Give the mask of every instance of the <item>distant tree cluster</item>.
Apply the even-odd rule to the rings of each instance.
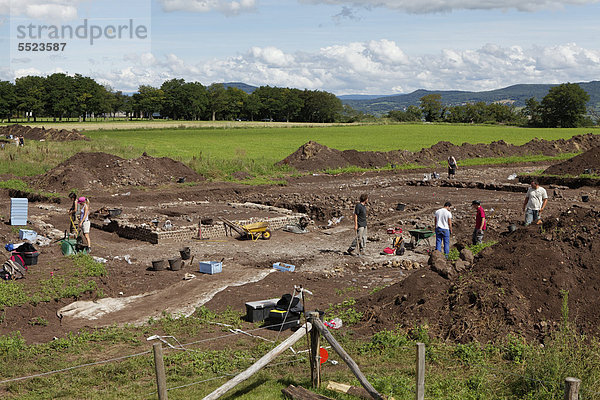
[[[113,116],[120,114],[130,118],[146,118],[151,119],[157,116],[179,120],[257,120],[311,122],[334,122],[344,117],[342,102],[334,94],[323,91],[304,90],[264,86],[260,87],[250,94],[233,87],[225,88],[224,84],[213,84],[207,87],[197,82],[187,82],[182,79],[174,79],[164,82],[159,88],[141,84],[136,93],[130,96],[101,85],[90,78],[79,75],[71,76],[59,72],[46,77],[28,76],[16,79],[15,83],[0,80],[0,118],[9,120],[15,116],[20,116],[35,120],[40,117],[49,117],[59,121],[65,118],[78,118],[84,121],[87,116]]]
[[[497,103],[487,104],[483,102],[471,103],[455,106],[444,106],[440,94],[430,94],[420,98],[420,106],[409,106],[405,111],[391,111],[387,116],[395,121],[404,122],[420,121],[423,120],[429,122],[466,123],[476,123],[478,124],[485,123],[518,124],[523,121],[523,116],[516,108],[510,105]]]
[[[536,127],[562,127],[566,128],[593,125],[591,119],[585,117],[586,111],[586,104],[589,100],[589,96],[579,85],[567,83],[551,88],[540,104],[535,98],[528,99],[523,109],[518,109],[512,105],[496,103],[487,104],[483,102],[471,103],[455,106],[447,106],[442,103],[442,98],[440,94],[429,94],[420,98],[420,106],[410,106],[403,110],[396,110],[388,113],[386,117],[399,122],[412,122],[419,121],[457,123],[483,123],[521,125],[526,125]]]
[[[590,98],[587,92],[581,88],[578,84],[567,83],[551,88],[546,96],[539,103],[535,98],[531,98],[526,101],[526,105],[522,113],[527,117],[528,125],[535,127],[556,127],[569,128],[592,125],[593,121],[585,116],[586,112],[586,104]]]

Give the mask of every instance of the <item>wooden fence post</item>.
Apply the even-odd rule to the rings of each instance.
[[[417,343],[416,348],[416,400],[424,400],[425,394],[425,343]]]
[[[581,384],[581,380],[571,377],[567,377],[565,380],[565,389],[564,400],[579,400],[579,389]]]
[[[264,367],[271,361],[281,354],[297,342],[305,335],[307,330],[310,331],[314,328],[311,323],[307,322],[305,327],[304,325],[293,334],[269,352],[247,369],[236,376],[206,396],[205,396],[203,400],[216,400],[238,384],[244,381]]]
[[[374,400],[383,400],[383,396],[377,392],[377,391],[368,381],[355,362],[341,346],[328,330],[320,319],[315,319],[314,322],[313,327],[317,329],[330,344],[336,352],[348,366],[353,373],[357,378],[363,387],[371,396]]]
[[[166,383],[166,376],[163,357],[162,347],[162,343],[153,343],[153,349],[156,375],[158,396],[159,400],[168,400],[167,390]]]
[[[320,332],[316,329],[312,329],[310,333],[310,343],[311,355],[310,360],[311,374],[311,378],[312,388],[319,388],[321,383],[320,368]],[[309,312],[309,321],[314,325],[314,319],[319,319],[320,317],[318,312]]]

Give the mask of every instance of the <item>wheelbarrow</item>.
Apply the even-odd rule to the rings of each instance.
[[[245,225],[241,225],[223,218],[220,218],[224,223],[227,226],[238,233],[241,237],[250,239],[254,241],[258,240],[260,238],[264,240],[269,240],[271,237],[271,232],[268,222],[258,222]]]
[[[435,235],[433,231],[425,229],[413,229],[408,231],[411,237],[411,246],[412,248],[416,248],[422,241],[427,241],[428,246],[431,246],[431,243],[429,242],[429,238]]]

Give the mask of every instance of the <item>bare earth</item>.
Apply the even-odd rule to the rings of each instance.
[[[229,237],[153,245],[143,241],[124,239],[113,233],[92,229],[93,255],[107,260],[108,276],[97,281],[105,296],[101,299],[84,299],[8,308],[0,329],[0,335],[19,330],[28,342],[41,342],[85,326],[90,327],[129,323],[141,323],[164,312],[186,316],[202,304],[218,312],[229,307],[243,312],[245,302],[273,298],[292,291],[295,285],[301,285],[315,294],[307,297],[307,307],[323,309],[341,300],[350,291],[355,298],[374,299],[374,292],[402,281],[407,277],[429,270],[427,263],[431,247],[426,243],[400,257],[379,254],[392,240],[386,232],[387,227],[403,227],[405,240],[410,240],[408,230],[417,226],[430,227],[433,212],[449,199],[454,205],[455,228],[453,242],[469,242],[474,220],[469,204],[475,199],[480,200],[488,212],[489,222],[486,240],[500,240],[508,225],[521,222],[524,193],[518,192],[478,189],[473,183],[482,182],[506,185],[523,190],[528,186],[507,179],[510,175],[543,169],[549,165],[526,165],[519,166],[460,169],[455,187],[443,187],[444,179],[422,186],[423,172],[390,172],[350,174],[335,176],[317,175],[291,179],[286,186],[252,187],[228,183],[201,182],[195,186],[169,185],[146,191],[111,187],[82,193],[92,198],[91,209],[123,208],[123,216],[140,223],[158,219],[162,225],[168,218],[174,226],[196,224],[203,218],[243,219],[261,215],[261,211],[251,207],[235,207],[230,204],[248,202],[280,207],[307,214],[313,220],[306,234],[296,234],[275,230],[271,240],[252,241]],[[370,193],[369,218],[369,241],[366,255],[359,257],[343,255],[353,237],[351,221],[354,204],[362,192]],[[54,229],[61,231],[69,227],[66,199],[60,204],[30,203],[31,228],[42,234],[48,234]],[[598,189],[557,189],[558,196],[548,187],[551,198],[546,215],[556,215],[574,204],[598,207]],[[42,247],[38,265],[31,267],[25,282],[29,285],[49,277],[52,271],[56,277],[66,265],[58,244]],[[190,246],[194,260],[179,271],[149,271],[152,260],[176,257],[183,246]],[[198,260],[223,260],[223,273],[214,275],[198,274]],[[8,224],[1,224],[0,236],[5,243],[17,240]],[[295,272],[273,272],[273,262],[285,262],[296,266]],[[35,316],[45,317],[50,322],[47,327],[33,326],[28,322]],[[9,196],[5,192],[5,216],[9,214]],[[590,195],[590,203],[581,203],[581,194]],[[398,203],[406,204],[405,211],[395,211]],[[183,280],[185,273],[194,273],[195,279]],[[130,255],[131,265],[122,258]],[[332,223],[343,216],[339,224]],[[372,327],[372,320],[364,323]]]

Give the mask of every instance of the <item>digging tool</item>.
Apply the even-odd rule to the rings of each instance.
[[[77,227],[76,226],[72,217],[70,215],[70,221],[72,226],[75,231],[75,235],[76,237],[79,236]]]

